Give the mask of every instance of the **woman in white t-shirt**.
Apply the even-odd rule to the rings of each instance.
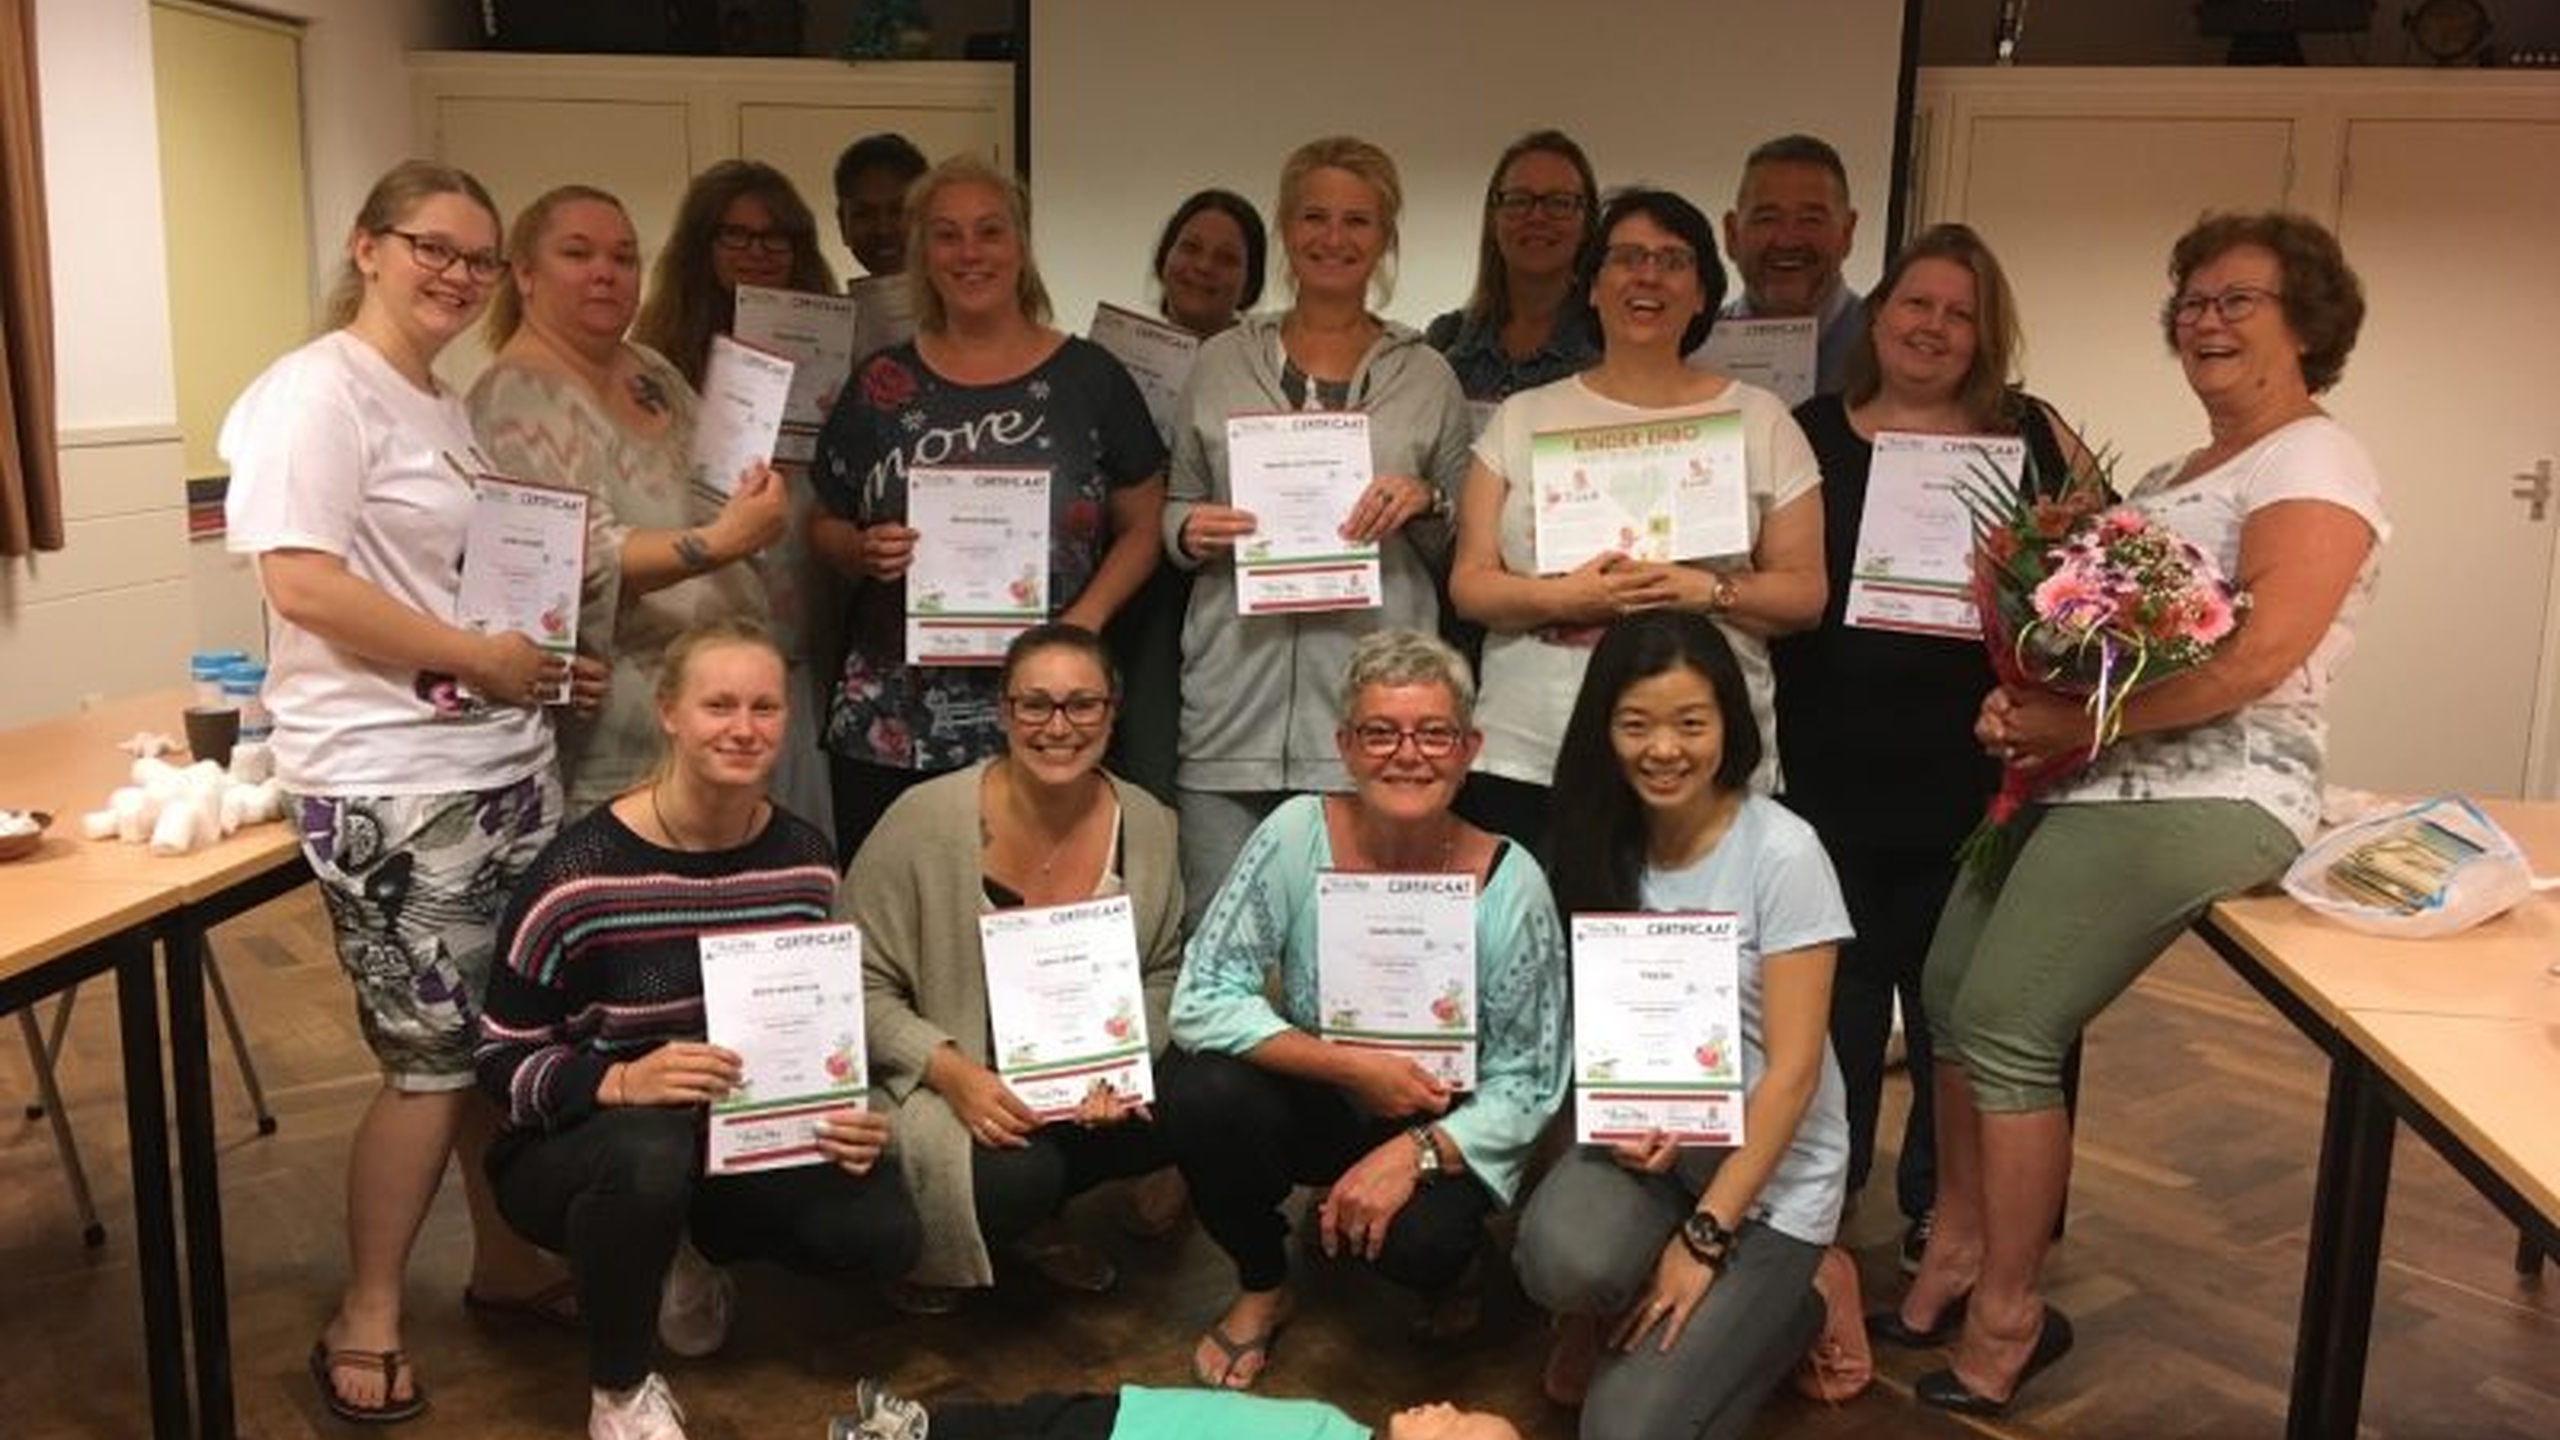
[[[1604,345],[1601,362],[1578,375],[1516,394],[1504,402],[1479,438],[1462,498],[1450,593],[1459,614],[1486,627],[1479,720],[1486,740],[1459,808],[1472,821],[1543,850],[1555,754],[1599,629],[1625,615],[1665,607],[1705,613],[1726,633],[1747,678],[1757,729],[1769,741],[1751,786],[1766,794],[1775,782],[1773,692],[1766,639],[1817,623],[1826,597],[1818,461],[1781,399],[1766,391],[1682,361],[1707,335],[1726,287],[1711,224],[1691,202],[1669,191],[1632,188],[1611,198],[1599,219],[1600,242],[1584,293]],[[1749,541],[1727,553],[1663,563],[1630,558],[1648,536],[1558,568],[1537,553],[1538,500],[1533,457],[1539,438],[1563,432],[1704,421],[1703,452],[1738,442],[1742,474],[1732,507]]]
[[[452,624],[473,500],[470,425],[459,400],[431,374],[432,359],[479,315],[502,268],[495,208],[481,184],[459,169],[409,161],[380,179],[354,222],[329,332],[276,362],[235,403],[219,445],[233,471],[226,511],[230,549],[254,556],[271,619],[266,702],[274,717],[273,753],[385,1080],[355,1131],[348,1173],[349,1281],[309,1360],[323,1403],[342,1419],[387,1422],[422,1412],[425,1396],[401,1348],[401,1294],[408,1254],[450,1158],[459,1154],[474,1220],[475,1256],[466,1300],[574,1323],[574,1307],[553,1268],[495,1218],[480,1161],[497,1115],[473,1088],[473,1038],[501,899],[556,829],[560,807],[550,723],[541,707],[569,670],[519,633],[481,634]],[[602,672],[581,668],[577,703],[590,709],[601,696]]]

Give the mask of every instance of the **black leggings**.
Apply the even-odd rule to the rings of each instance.
[[[977,1147],[971,1158],[973,1201],[981,1235],[991,1247],[1024,1236],[1057,1213],[1066,1201],[1106,1181],[1146,1174],[1173,1162],[1172,1150],[1159,1125],[1133,1121],[1087,1130],[1069,1122],[1052,1123],[1032,1132],[1024,1149]]]
[[[932,1407],[930,1425],[931,1440],[1110,1440],[1120,1404],[1117,1394],[1080,1393],[1076,1394],[1038,1393],[1014,1402],[956,1402]]]

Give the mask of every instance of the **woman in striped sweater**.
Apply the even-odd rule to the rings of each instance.
[[[681,1414],[653,1365],[652,1333],[677,1354],[706,1355],[725,1339],[732,1286],[709,1262],[763,1257],[803,1270],[901,1275],[912,1265],[922,1238],[916,1214],[895,1176],[873,1173],[890,1135],[887,1116],[848,1107],[819,1122],[828,1164],[704,1179],[702,1111],[740,1080],[739,1057],[705,1041],[698,935],[827,922],[837,883],[828,840],[765,795],[786,718],[784,664],[769,635],[747,622],[725,622],[683,634],[666,652],[656,702],[667,750],[653,779],[571,824],[544,852],[506,906],[478,1053],[479,1080],[508,1116],[488,1163],[501,1214],[531,1241],[567,1256],[589,1332],[593,1440],[682,1440]]]

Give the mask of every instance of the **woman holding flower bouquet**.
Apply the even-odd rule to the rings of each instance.
[[[2330,233],[2300,215],[2267,213],[2207,216],[2174,245],[2163,330],[2208,418],[2209,443],[2146,474],[2120,507],[2074,527],[2067,539],[2117,557],[2120,541],[2164,542],[2210,583],[2210,560],[2247,595],[2237,627],[2208,647],[2207,636],[2231,623],[2214,582],[2175,595],[2086,590],[2070,599],[2124,607],[2108,635],[2133,638],[2117,657],[2130,664],[2158,658],[2175,671],[2109,704],[2029,683],[2004,683],[1982,701],[1975,734],[1997,760],[2031,772],[2086,755],[2086,768],[2057,780],[2015,821],[2024,836],[2007,868],[1958,885],[1938,926],[1923,985],[1935,1035],[1939,1181],[1935,1228],[1902,1315],[1913,1329],[1955,1335],[1951,1368],[1922,1377],[1915,1390],[1928,1404],[1994,1414],[2072,1344],[2069,1321],[2040,1300],[2036,1277],[2067,1185],[2071,1142],[2057,1081],[2069,1041],[2213,899],[2275,879],[2319,821],[2325,698],[2370,593],[2388,526],[2370,457],[2315,401],[2339,378],[2364,314],[2360,285]],[[2069,620],[2061,600],[2040,592],[2019,636]],[[2073,544],[2045,550],[2057,577],[2072,568]]]

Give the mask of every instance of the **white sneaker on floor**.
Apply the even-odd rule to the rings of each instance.
[[[619,1395],[600,1389],[591,1390],[590,1440],[687,1440],[682,1425],[683,1413],[662,1377],[653,1372],[637,1388]]]
[[[726,1270],[712,1265],[686,1241],[681,1241],[664,1281],[657,1325],[660,1342],[673,1354],[687,1358],[699,1358],[717,1352],[725,1342],[731,1324],[736,1284]]]
[[[930,1416],[923,1404],[890,1391],[882,1381],[865,1376],[856,1383],[854,1413],[831,1418],[829,1440],[927,1440]]]

